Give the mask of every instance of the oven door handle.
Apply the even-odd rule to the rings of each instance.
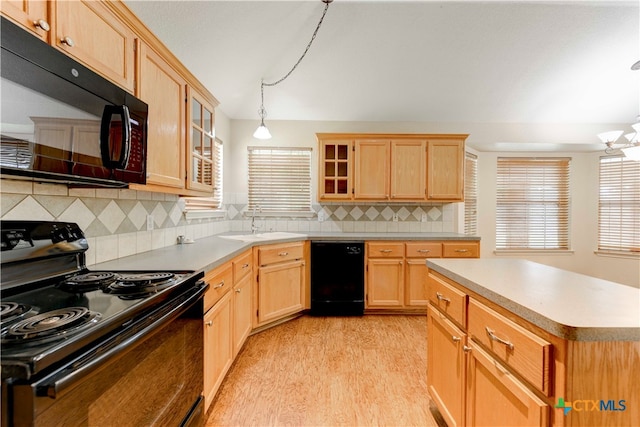
[[[61,397],[81,380],[112,359],[118,356],[128,348],[146,339],[183,314],[201,298],[208,287],[204,282],[199,282],[199,286],[194,287],[190,294],[184,294],[169,305],[151,314],[142,322],[126,332],[124,336],[120,334],[110,338],[112,342],[97,349],[101,354],[96,355],[96,348],[84,353],[81,357],[64,368],[52,378],[45,379],[36,389],[36,395],[47,396],[55,399]]]

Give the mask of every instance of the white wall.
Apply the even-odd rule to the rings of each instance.
[[[591,145],[598,130],[594,127],[582,127],[578,137],[568,137],[570,127],[537,126],[515,127],[510,124],[404,123],[366,122],[270,121],[266,122],[273,136],[270,141],[260,141],[251,137],[258,124],[258,120],[231,120],[231,134],[233,142],[229,150],[225,147],[225,193],[233,193],[239,198],[238,203],[246,202],[247,184],[247,145],[313,147],[312,176],[314,198],[317,193],[317,143],[315,134],[321,132],[406,133],[470,133],[468,141],[476,141],[478,145],[502,143],[546,144],[554,150],[559,135],[574,144],[579,144],[582,140]],[[496,158],[501,155],[566,156],[572,157],[571,170],[571,241],[573,253],[565,255],[543,255],[519,254],[518,257],[633,286],[640,287],[640,260],[599,256],[594,254],[597,244],[598,163],[601,152],[529,152],[511,153],[478,151],[479,221],[479,234],[481,238],[481,252],[483,257],[495,257],[495,208]],[[462,205],[456,204],[459,213]]]

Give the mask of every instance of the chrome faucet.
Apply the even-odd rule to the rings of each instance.
[[[251,233],[254,234],[259,228],[255,223],[256,210],[259,209],[260,209],[258,205],[254,205],[253,210],[251,225]]]

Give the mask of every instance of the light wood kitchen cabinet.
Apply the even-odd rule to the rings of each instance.
[[[548,426],[550,418],[550,405],[535,394],[534,388],[545,394],[549,395],[552,344],[530,331],[508,319],[471,297],[465,289],[440,274],[430,271],[428,276],[429,298],[427,346],[428,352],[427,380],[429,392],[439,410],[449,425],[488,426],[514,425],[521,426]]]
[[[215,181],[215,132],[214,128],[215,120],[214,106],[203,96],[191,87],[187,87],[187,97],[190,101],[187,107],[187,144],[188,148],[187,163],[187,188],[189,189],[213,193],[215,185],[220,185]]]
[[[165,59],[144,43],[140,43],[138,56],[140,73],[137,96],[149,105],[148,120],[148,127],[147,186],[135,187],[144,190],[154,184],[166,188],[184,189],[186,176],[185,152],[185,128],[186,112],[185,108],[186,86],[186,81]]]
[[[403,140],[390,140],[390,200],[397,201],[407,200],[407,201],[424,199],[426,194],[425,189],[426,183],[424,179],[426,172],[426,140],[403,139]]]
[[[204,381],[205,411],[208,409],[233,360],[232,325],[232,308],[231,299],[232,293],[227,292],[214,306],[205,313],[204,320]]]
[[[549,413],[550,407],[540,399],[520,381],[478,345],[470,341],[467,387],[467,399],[466,424],[470,426],[519,426],[542,427],[549,425]]]
[[[467,134],[341,134],[318,133],[317,138],[320,146],[319,167],[319,184],[318,199],[323,200],[395,201],[422,202],[426,200],[449,202],[461,201],[463,197],[464,171],[464,145]]]
[[[318,183],[318,196],[319,200],[348,200],[352,198],[352,166],[351,161],[353,154],[353,145],[351,140],[320,140],[320,151],[319,167],[320,177]]]
[[[47,43],[50,43],[51,27],[51,20],[48,8],[48,1],[44,0],[2,0],[2,15],[7,17]]]
[[[428,392],[441,410],[441,414],[449,427],[465,426],[465,419],[466,355],[465,348],[467,340],[467,336],[464,332],[451,322],[434,306],[429,307],[427,319],[427,335],[429,339],[427,350]]]
[[[439,139],[436,138],[428,140],[427,156],[427,199],[433,201],[464,201],[464,160],[465,156],[464,139]]]
[[[354,200],[388,200],[389,196],[389,157],[390,149],[388,140],[370,139],[372,140],[363,139],[354,141],[355,150],[354,159]]]
[[[414,313],[424,313],[428,304],[429,296],[427,283],[428,269],[425,262],[428,258],[451,257],[450,253],[457,257],[462,257],[452,249],[445,253],[444,249],[448,244],[453,248],[461,248],[466,251],[462,254],[466,257],[479,257],[479,241],[457,241],[453,242],[433,241],[418,241],[404,242],[382,241],[373,242],[366,242],[366,263],[365,286],[367,298],[365,309],[397,310],[408,311]]]
[[[307,292],[307,260],[305,254],[305,242],[295,242],[260,246],[254,249],[254,258],[258,267],[255,295],[255,304],[257,308],[254,320],[254,327],[261,326],[276,321],[304,310]]]
[[[234,284],[232,296],[233,310],[233,353],[234,357],[237,355],[250,333],[252,329],[252,252],[249,250],[233,260],[233,284]]]
[[[49,3],[54,17],[54,25],[55,39],[52,44],[66,53],[130,92],[134,93],[135,67],[135,45],[136,35],[133,30],[126,25],[102,2],[89,0],[77,0],[75,1],[57,1]]]

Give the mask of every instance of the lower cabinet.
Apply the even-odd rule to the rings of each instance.
[[[204,377],[205,411],[209,407],[233,360],[232,327],[232,310],[231,299],[232,293],[227,292],[211,309],[207,311],[204,317]]]
[[[307,269],[308,247],[308,242],[293,242],[268,245],[264,245],[254,249],[254,265],[258,265],[255,294],[255,304],[256,310],[254,318],[254,327],[262,326],[299,312],[305,309],[308,291]]]
[[[237,355],[250,333],[252,328],[252,309],[251,286],[251,275],[247,275],[237,283],[234,287],[232,295],[233,303],[233,355]]]
[[[547,426],[549,422],[549,405],[542,401],[509,371],[474,342],[470,341],[467,387],[467,414],[466,424],[470,426]]]
[[[381,259],[372,258],[367,260],[367,270],[366,274],[367,290],[366,304],[368,308],[395,307],[402,307],[404,304],[404,260],[401,258]]]
[[[465,404],[466,355],[464,351],[467,335],[450,321],[432,305],[430,304],[427,319],[427,329],[428,343],[427,352],[428,390],[431,397],[436,403],[449,427],[464,426]]]

